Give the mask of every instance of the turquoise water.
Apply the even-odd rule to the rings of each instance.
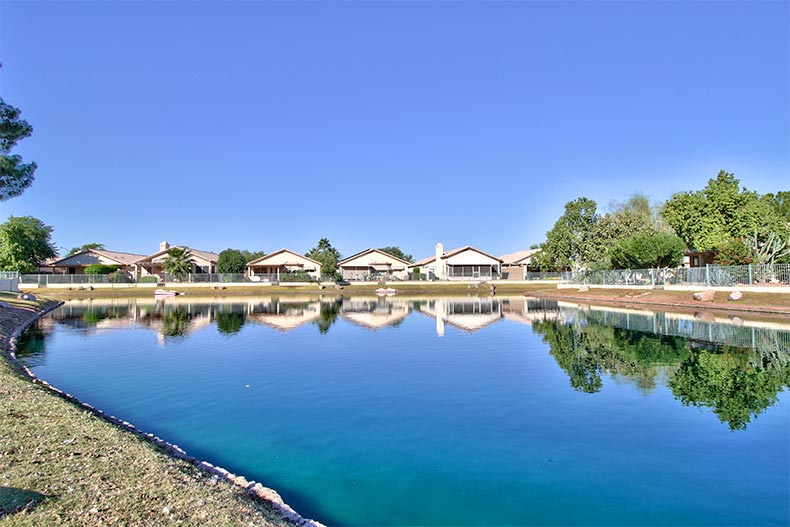
[[[790,354],[790,327],[736,319],[713,322],[691,316],[618,310],[579,310],[574,306],[516,298],[407,299],[395,298],[257,298],[216,303],[181,297],[160,302],[72,301],[24,335],[19,352],[38,376],[106,411],[185,448],[189,453],[274,488],[301,514],[332,525],[787,525],[790,521]]]

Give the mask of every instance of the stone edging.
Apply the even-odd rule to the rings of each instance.
[[[254,481],[249,481],[242,476],[236,475],[222,468],[197,459],[187,454],[183,449],[152,434],[144,432],[133,425],[79,400],[75,397],[40,379],[24,364],[16,358],[16,341],[23,331],[38,319],[64,304],[64,302],[59,302],[42,311],[34,313],[15,328],[9,337],[6,355],[9,361],[34,383],[40,385],[52,393],[88,411],[97,417],[137,436],[159,447],[172,457],[189,462],[204,472],[225,480],[235,486],[243,489],[247,494],[269,506],[286,521],[300,527],[326,527],[319,522],[311,519],[305,519],[286,503],[277,492]]]

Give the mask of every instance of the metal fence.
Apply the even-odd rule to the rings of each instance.
[[[588,271],[581,271],[554,273],[528,273],[527,280],[558,280],[563,283],[597,285],[653,286],[658,285],[689,285],[722,286],[754,285],[770,283],[790,284],[790,264],[753,264],[738,266],[724,266],[708,265],[704,267],[652,269]]]

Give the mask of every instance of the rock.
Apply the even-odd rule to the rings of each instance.
[[[31,301],[35,301],[36,299],[35,295],[34,295],[30,293],[23,293],[17,296],[18,300],[19,299]]]
[[[693,299],[697,301],[706,302],[712,301],[714,297],[715,292],[711,290],[704,291],[693,293]]]
[[[728,297],[728,301],[737,301],[742,299],[743,295],[744,294],[740,291],[732,291]]]
[[[583,292],[589,291],[589,286],[587,285],[581,285],[576,291]]]
[[[715,317],[713,313],[709,312],[697,312],[693,314],[695,319],[710,323],[715,323]]]

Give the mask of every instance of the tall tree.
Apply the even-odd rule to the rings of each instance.
[[[732,239],[744,238],[756,232],[761,239],[775,232],[781,236],[786,236],[787,225],[768,202],[760,198],[757,193],[740,188],[739,181],[734,175],[721,170],[716,179],[709,180],[707,186],[701,191],[677,193],[669,199],[662,210],[662,215],[690,249],[705,250],[715,250],[730,243]]]
[[[194,263],[193,256],[191,252],[188,248],[174,247],[167,251],[167,256],[163,262],[163,266],[166,273],[173,276],[181,281],[189,275],[192,271]]]
[[[92,249],[99,250],[105,250],[104,244],[100,243],[93,242],[89,243],[83,245],[79,247],[75,247],[71,248],[67,254],[68,257],[79,252]]]
[[[335,276],[337,269],[337,264],[340,259],[340,253],[331,244],[327,238],[321,238],[316,246],[304,255],[323,264],[322,265],[322,274],[325,276]]]
[[[51,239],[52,227],[46,225],[40,220],[31,216],[17,217],[11,216],[8,221],[0,226],[0,270],[14,270],[24,273],[35,272],[41,262],[56,255],[56,251]]]
[[[251,260],[246,260],[244,255],[240,250],[228,248],[219,253],[217,263],[217,272],[222,273],[239,274],[245,272],[246,263]]]
[[[405,254],[399,247],[395,246],[388,246],[378,249],[383,252],[387,253],[395,257],[410,263],[414,262],[413,256],[410,254]]]
[[[31,135],[33,130],[31,125],[20,117],[20,110],[8,104],[0,97],[0,201],[4,201],[22,194],[26,188],[32,184],[37,166],[35,162],[22,163],[22,156],[11,154],[11,149],[16,145],[18,141]]]
[[[546,241],[540,246],[542,250],[538,257],[539,265],[543,270],[579,270],[584,268],[587,261],[587,257],[593,247],[595,240],[593,235],[595,226],[598,219],[596,202],[585,197],[581,197],[565,204],[565,211],[548,233]]]

